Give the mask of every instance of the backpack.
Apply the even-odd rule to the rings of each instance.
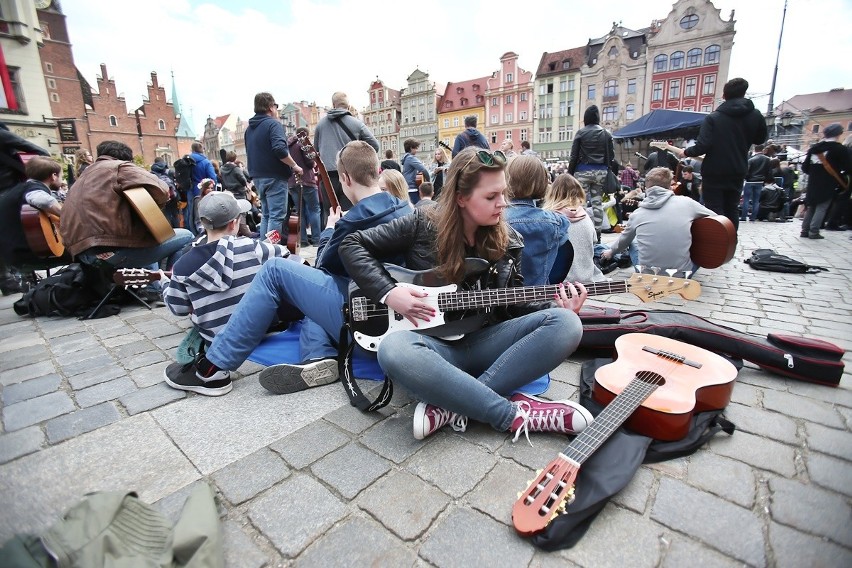
[[[40,280],[13,305],[14,310],[18,315],[31,317],[44,316],[52,317],[85,316],[91,311],[90,307],[98,302],[97,283],[92,281],[92,276],[88,275],[86,269],[80,263],[72,263],[55,274]],[[99,310],[100,317],[116,314],[121,309],[117,306],[112,306],[105,310]]]
[[[174,162],[175,177],[175,181],[180,201],[186,201],[187,192],[192,190],[192,172],[196,164],[195,160],[190,155],[186,155]]]
[[[827,268],[814,265],[809,265],[784,255],[779,254],[771,249],[758,249],[754,251],[749,259],[745,259],[744,262],[750,265],[752,269],[767,271],[789,273],[806,273],[811,274],[829,270]]]

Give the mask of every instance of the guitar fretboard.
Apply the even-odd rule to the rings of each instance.
[[[494,306],[553,300],[559,289],[559,285],[543,285],[512,288],[490,289],[455,292],[445,292],[438,295],[438,307],[443,311],[463,310]],[[628,291],[628,281],[605,281],[585,284],[589,296],[622,293]],[[571,297],[570,291],[566,286],[566,294]]]

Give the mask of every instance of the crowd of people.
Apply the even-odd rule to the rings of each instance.
[[[103,270],[146,268],[159,276],[147,292],[150,299],[162,299],[174,315],[190,317],[200,339],[198,356],[190,362],[174,362],[164,371],[170,387],[218,397],[232,390],[231,375],[252,353],[269,331],[300,320],[299,362],[271,365],[260,373],[260,383],[273,394],[288,394],[339,380],[340,341],[349,286],[353,283],[375,304],[383,304],[412,326],[383,338],[376,355],[383,372],[417,398],[413,434],[420,440],[446,425],[462,432],[470,419],[519,436],[534,431],[576,434],[592,422],[591,414],[572,400],[550,401],[517,392],[522,386],[549,372],[575,350],[583,330],[578,315],[587,295],[583,282],[598,282],[617,266],[659,266],[692,275],[698,268],[689,256],[693,220],[721,213],[734,223],[764,220],[785,221],[803,209],[802,237],[822,239],[821,230],[850,226],[850,147],[839,142],[844,128],[835,124],[824,129],[824,139],[808,150],[798,175],[782,147],[768,141],[764,119],[745,96],[749,84],[739,77],[724,85],[724,103],[706,118],[693,145],[656,150],[642,165],[616,163],[612,135],[601,126],[598,107],[587,108],[566,165],[547,166],[525,141],[517,153],[510,139],[493,152],[471,116],[451,147],[438,146],[427,167],[418,155],[419,141],[407,139],[398,163],[390,150],[379,161],[377,140],[353,112],[344,92],[332,95],[333,110],[315,127],[315,149],[305,145],[306,128],[287,138],[271,93],[257,93],[246,136],[248,168],[228,151],[220,163],[204,155],[200,143],[171,166],[158,157],[148,171],[133,163],[132,149],[117,141],[99,143],[95,156],[81,149],[65,193],[61,166],[42,151],[0,128],[0,149],[11,165],[0,171],[4,294],[22,290],[12,273],[35,262],[20,221],[25,205],[56,217],[67,253],[56,263],[76,261]],[[427,292],[396,282],[383,263],[434,272],[436,280],[484,290],[555,284],[557,292],[549,301],[520,303],[486,311],[464,338],[451,340],[419,332],[419,327],[439,316],[437,304]],[[139,187],[164,211],[174,234],[157,240],[124,193]],[[300,261],[285,247],[290,212],[301,217],[300,245],[318,247],[314,267]],[[323,160],[338,207],[331,207],[317,171],[317,159]],[[14,160],[21,150],[39,154],[24,165]],[[471,273],[470,258],[482,260],[490,269]],[[610,247],[601,243],[602,232],[620,233]]]

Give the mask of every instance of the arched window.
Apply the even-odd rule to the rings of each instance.
[[[617,47],[613,45],[608,52],[608,56],[611,58],[617,57],[618,55],[618,49]]]
[[[162,119],[161,118],[158,122],[158,129],[161,130],[166,130],[166,125],[164,120]]]
[[[668,62],[668,57],[664,54],[660,54],[654,58],[654,69],[653,67],[654,72],[663,72],[667,70]]]
[[[680,26],[684,29],[690,29],[694,28],[697,24],[699,20],[699,16],[695,14],[686,14],[680,21]]]
[[[117,126],[117,120],[116,116],[112,115],[110,115],[109,118],[109,122],[110,126],[114,127]]]
[[[675,70],[683,68],[684,64],[684,52],[680,51],[672,53],[670,60],[670,69]]]
[[[701,63],[702,50],[699,48],[693,48],[687,52],[687,67],[695,67],[700,65]]]
[[[618,84],[616,80],[610,80],[605,82],[604,87],[604,97],[618,97]]]
[[[704,52],[704,65],[719,63],[720,57],[720,53],[721,49],[719,45],[714,44],[706,48]]]

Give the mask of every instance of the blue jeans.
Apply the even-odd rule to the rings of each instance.
[[[742,208],[740,214],[740,220],[745,221],[747,217],[749,204],[750,202],[752,209],[750,219],[753,223],[756,220],[759,208],[759,204],[761,192],[764,185],[762,182],[745,182],[743,188],[743,197]]]
[[[270,230],[278,230],[284,240],[286,233],[286,219],[288,211],[288,185],[286,180],[275,178],[254,178],[254,183],[258,193],[262,208],[262,218],[259,232],[262,239]]]
[[[161,244],[147,248],[125,248],[93,247],[80,253],[77,257],[80,261],[86,264],[97,264],[101,259],[97,259],[97,254],[111,252],[112,256],[102,260],[115,268],[146,268],[154,271],[159,270],[159,262],[163,259],[167,259],[166,269],[170,269],[176,260],[180,257],[185,246],[193,240],[193,234],[187,229],[174,229],[176,235]]]
[[[378,357],[381,368],[395,381],[419,400],[488,424],[500,431],[507,431],[516,415],[516,408],[505,398],[522,386],[551,371],[562,362],[576,349],[582,334],[582,325],[577,315],[570,310],[554,307],[483,328],[457,341],[447,341],[410,331],[400,331],[388,335],[379,346]]]
[[[301,227],[301,233],[300,237],[302,242],[308,242],[307,231],[308,226],[310,226],[311,232],[311,242],[318,245],[321,232],[320,219],[320,206],[317,187],[302,186],[302,207],[300,223]],[[294,203],[298,203],[298,187],[294,187],[289,189],[290,197]]]
[[[275,317],[278,306],[285,302],[299,309],[306,317],[300,338],[300,357],[302,361],[319,358],[336,357],[337,353],[336,345],[343,322],[342,308],[349,280],[342,277],[329,275],[323,271],[284,258],[273,258],[266,262],[255,276],[249,289],[239,303],[226,325],[215,337],[206,355],[207,359],[221,369],[235,370],[243,363],[264,338]]]

